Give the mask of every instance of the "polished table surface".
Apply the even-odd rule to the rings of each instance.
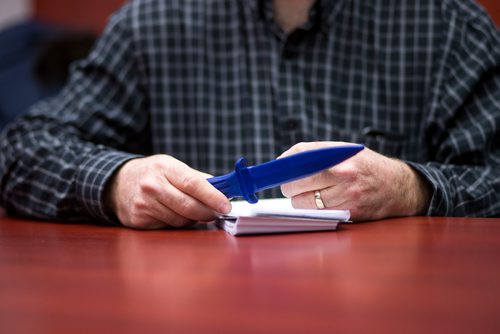
[[[92,333],[96,332],[123,333],[425,333],[500,333],[500,219],[432,218],[419,217],[343,225],[335,232],[236,237],[203,226],[194,230],[134,231],[126,228],[30,221],[3,217],[0,221],[0,333]]]

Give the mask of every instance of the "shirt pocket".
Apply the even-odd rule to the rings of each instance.
[[[403,158],[403,150],[408,144],[408,138],[399,133],[376,129],[371,127],[366,127],[360,130],[350,130],[330,127],[325,137],[317,137],[312,140],[342,141],[361,144],[362,144],[374,151],[375,151],[386,156],[397,158]]]
[[[369,127],[365,127],[359,134],[359,142],[364,144],[364,145],[372,150],[389,157],[401,158],[403,153],[403,148],[407,142],[407,138],[403,135],[405,134]]]

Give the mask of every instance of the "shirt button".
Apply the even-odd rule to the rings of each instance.
[[[286,49],[284,50],[283,51],[283,58],[286,59],[292,59],[296,57],[297,53],[296,51],[290,49]]]
[[[301,123],[297,120],[295,119],[291,119],[287,121],[286,121],[285,125],[286,129],[290,131],[294,131],[298,129],[300,124]]]

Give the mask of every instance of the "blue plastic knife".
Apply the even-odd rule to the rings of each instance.
[[[242,197],[250,203],[256,203],[258,199],[255,193],[267,189],[311,175],[321,171],[339,163],[353,156],[364,149],[364,145],[354,145],[337,146],[303,152],[286,157],[256,165],[247,167],[245,158],[240,158],[237,162],[234,171],[225,175],[213,177],[208,179],[210,183],[229,198],[236,197]]]

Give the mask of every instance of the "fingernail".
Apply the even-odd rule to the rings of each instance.
[[[229,213],[232,209],[232,207],[230,203],[223,203],[219,208],[219,212],[225,214]]]

